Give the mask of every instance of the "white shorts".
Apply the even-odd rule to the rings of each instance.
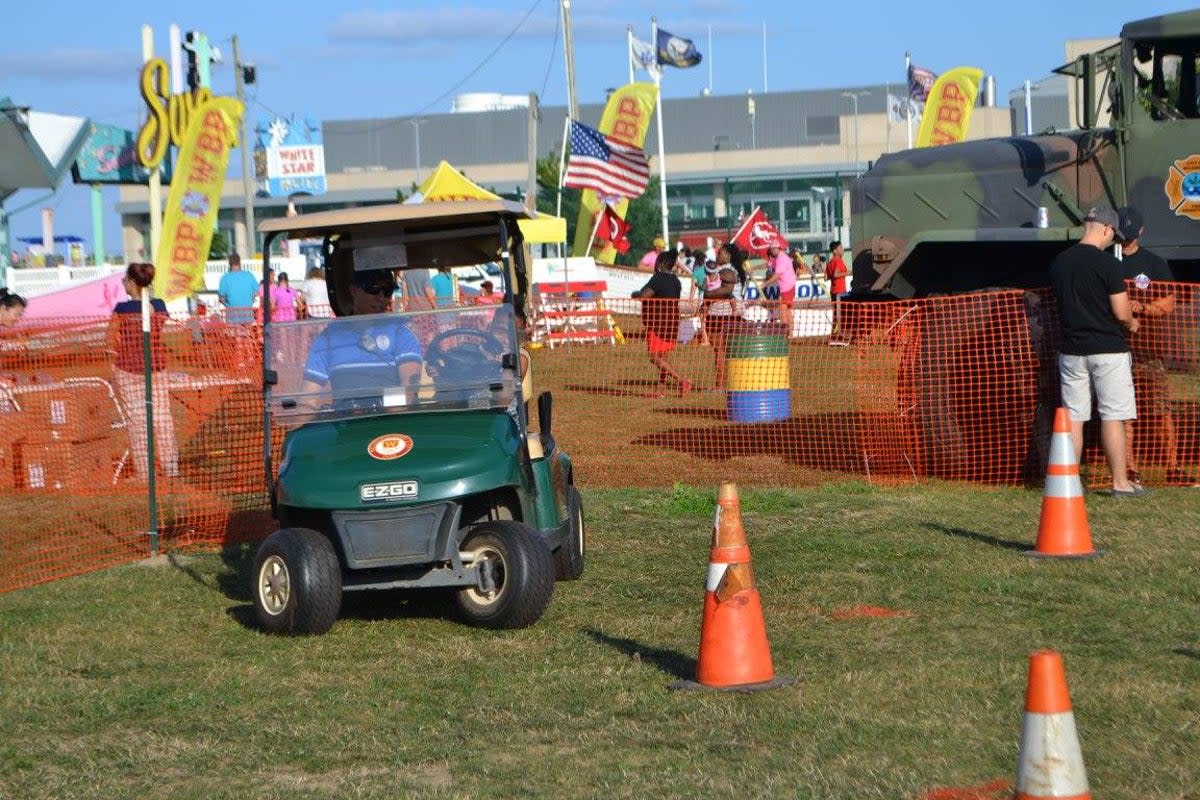
[[[1101,421],[1119,421],[1135,419],[1137,415],[1133,384],[1130,353],[1107,353],[1083,356],[1060,354],[1059,361],[1062,401],[1074,422],[1086,422],[1091,418],[1093,386]]]

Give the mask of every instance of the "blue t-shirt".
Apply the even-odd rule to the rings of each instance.
[[[422,361],[422,348],[417,338],[402,321],[374,320],[355,324],[339,323],[325,328],[312,342],[305,367],[304,378],[319,384],[329,384],[335,400],[353,398],[378,389],[401,386],[398,369],[402,363]]]
[[[430,280],[439,307],[447,307],[453,305],[454,288],[454,282],[451,274],[447,273],[437,272]]]
[[[253,322],[254,318],[252,308],[259,286],[258,280],[251,274],[242,270],[228,271],[220,280],[218,290],[220,298],[226,308],[226,321],[244,323]]]

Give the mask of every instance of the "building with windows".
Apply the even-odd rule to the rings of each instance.
[[[664,99],[662,104],[667,174],[667,201],[672,239],[686,235],[722,238],[735,228],[740,217],[759,205],[794,244],[813,251],[847,235],[849,184],[881,154],[906,148],[909,125],[888,120],[887,98],[905,87],[878,85],[815,90]],[[530,126],[534,126],[538,159],[561,150],[566,107],[541,107],[539,117],[511,95],[488,95],[456,103],[457,112],[410,117],[328,121],[322,124],[328,193],[320,196],[293,198],[300,212],[396,201],[398,193],[409,194],[439,161],[446,160],[479,184],[509,197],[523,197],[529,178]],[[149,212],[145,187],[122,187],[119,205],[126,258],[135,259],[148,251]],[[227,182],[218,224],[238,250],[245,253],[247,243],[241,183],[236,179]],[[984,92],[971,124],[971,139],[1011,135],[1014,110],[995,106]],[[286,214],[288,198],[257,197],[254,210],[258,220]],[[600,103],[581,106],[580,120],[595,126],[603,109]],[[659,149],[654,125],[644,145],[657,174]]]

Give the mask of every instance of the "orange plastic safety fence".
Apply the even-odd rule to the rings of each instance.
[[[145,373],[140,314],[27,326],[0,337],[0,489],[7,524],[0,528],[0,591],[138,559],[150,555]],[[263,495],[259,337],[255,328],[199,319],[179,321],[156,316],[152,327],[150,369],[160,543],[163,547],[249,535],[262,528]]]
[[[588,485],[705,485],[731,478],[750,484],[795,486],[855,476],[882,484],[935,478],[998,485],[1042,484],[1053,413],[1060,402],[1057,362],[1058,320],[1053,297],[1047,292],[998,291],[902,302],[797,302],[790,310],[774,304],[739,304],[703,309],[695,300],[602,300],[584,295],[549,298],[531,316],[536,385],[555,391],[555,437],[571,452],[579,480]],[[1200,294],[1179,283],[1156,289],[1156,295],[1175,294],[1173,312],[1149,319],[1131,341],[1140,414],[1133,427],[1132,450],[1144,481],[1176,484],[1197,471],[1200,352]],[[1094,484],[1109,480],[1092,422],[1086,428],[1085,473]]]
[[[852,479],[889,483],[939,478],[1002,485],[1042,483],[1053,411],[1058,406],[1058,318],[1049,293],[1004,291],[914,301],[771,304],[605,299],[594,293],[540,294],[528,320],[536,392],[553,391],[555,438],[572,456],[577,481],[586,486],[711,485],[727,478],[758,486],[795,486]],[[117,319],[62,320],[0,334],[0,488],[5,524],[0,531],[0,591],[144,558],[150,552],[141,317],[119,314]],[[261,330],[210,316],[155,322],[151,368],[161,547],[258,537],[269,530],[262,455]],[[1139,417],[1131,426],[1131,462],[1148,484],[1178,483],[1200,470],[1200,295],[1192,285],[1172,284],[1145,291],[1130,286],[1143,327],[1131,340]],[[1091,424],[1086,429],[1085,479],[1095,485],[1110,480]],[[272,435],[276,464],[281,436]]]

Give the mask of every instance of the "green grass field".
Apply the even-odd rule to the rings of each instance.
[[[316,638],[272,638],[253,629],[247,587],[248,547],[209,554],[175,554],[154,565],[132,565],[0,596],[0,798],[23,798],[765,797],[922,798],[937,790],[1009,783],[1015,770],[1028,654],[1041,646],[1063,651],[1091,787],[1100,798],[1200,798],[1200,494],[1174,489],[1135,502],[1088,495],[1094,538],[1108,555],[1090,562],[1037,562],[1020,554],[1035,538],[1040,496],[1035,492],[940,486],[885,491],[853,484],[812,490],[743,492],[743,506],[777,672],[798,679],[793,687],[756,695],[672,692],[667,683],[694,670],[714,492],[688,491],[587,491],[592,556],[583,581],[558,585],[548,614],[532,629],[501,634],[466,628],[403,596],[381,595],[350,599],[332,633]],[[854,606],[879,606],[906,613],[896,618],[856,617]]]

